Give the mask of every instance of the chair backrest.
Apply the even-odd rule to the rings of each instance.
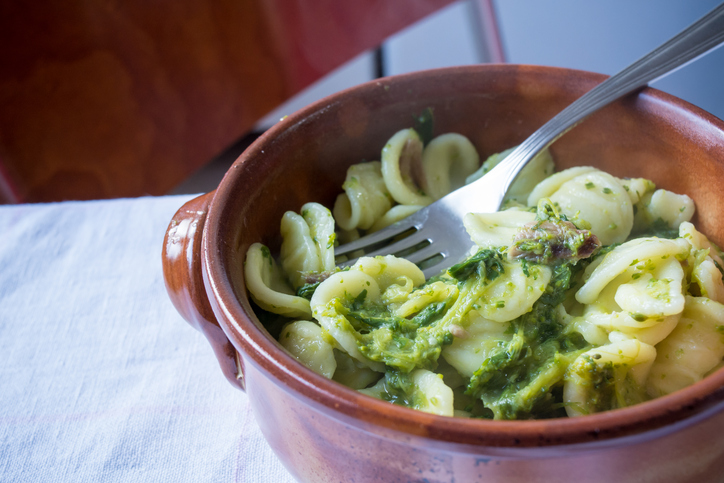
[[[383,39],[453,0],[244,0],[149,2],[138,0],[119,2],[47,2],[1,2],[0,11],[0,201],[7,203],[119,197],[165,193],[241,136],[275,106],[356,55],[381,43]]]

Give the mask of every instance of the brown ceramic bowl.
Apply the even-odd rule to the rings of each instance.
[[[578,418],[511,422],[449,418],[418,412],[367,397],[316,374],[296,362],[265,330],[252,310],[244,284],[243,261],[249,244],[260,241],[277,250],[280,244],[279,227],[282,214],[312,200],[330,207],[340,190],[349,164],[379,158],[381,147],[394,132],[412,125],[412,116],[431,106],[435,113],[435,133],[459,132],[471,139],[483,157],[519,143],[552,116],[605,78],[601,75],[557,68],[507,65],[483,65],[430,71],[380,79],[326,98],[279,122],[240,156],[215,192],[199,197],[181,208],[170,224],[164,247],[164,270],[169,293],[180,313],[208,337],[231,384],[246,390],[260,426],[272,448],[296,479],[313,482],[366,481],[403,482],[411,481],[612,482],[724,482],[724,369],[677,393],[636,406]],[[719,245],[724,247],[724,122],[689,104],[651,88],[599,111],[554,144],[552,150],[558,169],[591,164],[618,176],[651,178],[661,187],[692,196],[697,206],[696,225]]]

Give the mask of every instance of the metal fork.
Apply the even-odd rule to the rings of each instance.
[[[646,86],[650,82],[662,77],[720,45],[724,40],[724,2],[676,36],[582,96],[536,131],[501,162],[480,179],[449,194],[397,223],[335,249],[335,257],[348,256],[361,249],[365,256],[396,254],[422,266],[426,278],[439,274],[469,255],[474,245],[464,227],[463,216],[470,212],[498,212],[505,194],[521,169],[538,153],[589,115],[615,100]],[[354,263],[354,258],[339,265],[344,266]]]

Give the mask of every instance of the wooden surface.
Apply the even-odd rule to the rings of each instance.
[[[202,2],[189,0],[146,2],[140,0],[83,2],[77,0],[63,1],[17,2],[2,0],[0,4],[0,202],[26,202],[164,194],[246,132],[259,118],[297,92],[356,55],[379,44],[384,38],[452,1],[450,0],[357,0],[352,2],[329,0],[225,0]]]

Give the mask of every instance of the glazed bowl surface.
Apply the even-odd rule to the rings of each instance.
[[[720,371],[679,392],[632,407],[577,418],[528,421],[465,420],[422,413],[367,397],[306,369],[271,338],[252,308],[244,283],[243,266],[247,248],[258,241],[276,251],[280,246],[279,224],[283,213],[313,200],[331,208],[351,164],[379,158],[382,147],[393,133],[413,125],[413,118],[429,107],[434,111],[434,134],[457,132],[469,137],[483,158],[516,145],[563,108],[604,79],[602,75],[556,68],[509,65],[479,65],[421,72],[377,80],[328,97],[280,121],[248,148],[231,167],[217,190],[186,204],[171,222],[164,247],[164,270],[169,294],[182,315],[207,336],[229,381],[247,391],[260,428],[279,458],[299,481],[526,481],[724,481],[724,371]],[[619,177],[644,177],[669,190],[692,196],[698,209],[693,222],[718,245],[724,246],[724,122],[691,105],[650,87],[600,110],[550,147],[558,170],[579,165],[592,165]]]

